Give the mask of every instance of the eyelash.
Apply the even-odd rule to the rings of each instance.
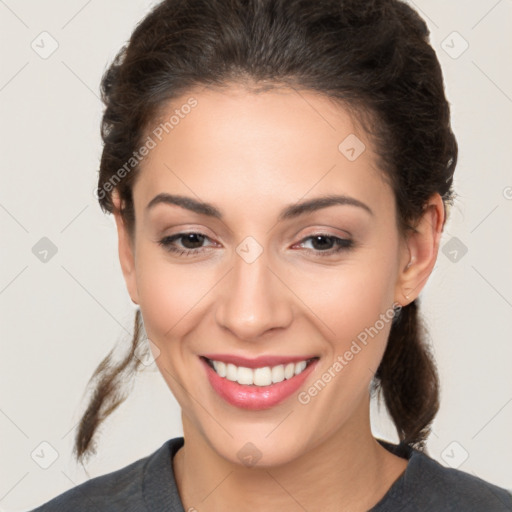
[[[175,241],[190,234],[199,235],[205,239],[209,239],[207,236],[199,232],[188,232],[186,233],[177,233],[177,234],[165,237],[157,243],[167,251],[173,253],[179,256],[193,256],[208,250],[208,247],[203,247],[195,249],[181,249],[171,244]],[[310,239],[321,237],[332,239],[337,247],[324,251],[312,249],[307,249],[308,252],[313,252],[316,256],[323,257],[330,256],[345,251],[350,250],[353,246],[353,241],[349,239],[344,239],[323,233],[319,233],[303,238],[299,243],[301,244]]]

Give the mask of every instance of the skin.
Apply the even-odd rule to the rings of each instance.
[[[371,325],[396,302],[404,306],[418,296],[435,264],[444,220],[443,202],[438,193],[431,197],[415,230],[406,239],[398,233],[393,192],[379,169],[372,143],[346,110],[317,93],[283,88],[256,94],[234,84],[224,91],[201,89],[172,102],[167,118],[192,95],[199,103],[145,158],[133,190],[136,222],[134,239],[130,237],[120,213],[115,213],[121,266],[132,301],[140,306],[148,336],[158,349],[156,365],[181,406],[185,445],[172,460],[178,487],[185,509],[211,510],[366,511],[377,503],[406,468],[407,461],[388,452],[373,437],[370,426],[368,387],[383,355],[391,321],[306,405],[297,401],[297,393],[269,410],[249,411],[232,406],[213,392],[199,359],[201,353],[231,353],[251,358],[263,355],[319,355],[319,364],[299,391],[307,390],[350,346],[359,333]],[[277,216],[286,205],[332,193],[350,195],[369,206],[374,215],[352,205],[335,205],[280,222]],[[146,205],[160,192],[179,194],[211,203],[224,213],[222,221],[174,205],[160,204],[146,212]],[[170,253],[157,242],[166,236],[182,232],[205,233],[204,251],[189,257]],[[353,240],[354,247],[326,257],[319,253],[336,245],[317,246],[309,237],[319,233]],[[348,134],[355,134],[367,147],[355,161],[349,161],[337,148]],[[248,235],[254,238],[264,251],[249,265],[235,250]],[[253,467],[246,467],[236,455],[248,441],[255,445],[262,456]],[[182,238],[174,242],[174,246],[193,248]],[[115,206],[121,206],[114,193]]]

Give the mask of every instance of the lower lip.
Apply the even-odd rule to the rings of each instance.
[[[201,360],[206,370],[209,381],[214,390],[224,399],[232,405],[240,408],[254,410],[262,410],[270,408],[280,403],[285,400],[297,390],[304,382],[313,370],[319,360],[315,360],[307,366],[305,370],[298,375],[284,381],[267,386],[243,385],[219,376],[202,357]]]

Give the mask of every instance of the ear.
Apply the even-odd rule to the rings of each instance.
[[[433,269],[437,259],[439,244],[445,220],[445,209],[441,196],[436,192],[428,201],[424,208],[424,213],[411,231],[402,245],[401,258],[395,293],[395,301],[404,306],[416,299],[425,285]]]
[[[121,202],[117,190],[114,190],[112,194],[112,201],[114,205],[114,217],[116,224],[118,236],[118,250],[121,267],[130,297],[133,303],[139,304],[135,267],[135,253],[134,242],[131,238],[120,212],[121,208]]]

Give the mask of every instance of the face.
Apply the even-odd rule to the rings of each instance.
[[[186,435],[198,437],[226,460],[239,464],[249,441],[257,448],[262,466],[289,462],[345,429],[355,432],[368,418],[368,387],[382,357],[390,330],[393,302],[405,304],[403,290],[407,285],[404,269],[411,256],[411,246],[402,241],[397,230],[394,195],[377,166],[377,157],[370,141],[345,110],[317,93],[284,89],[255,94],[233,85],[224,91],[202,90],[172,102],[166,120],[192,96],[198,104],[165,131],[157,127],[148,133],[155,143],[143,163],[133,190],[136,224],[132,247],[121,220],[117,215],[121,262],[131,299],[140,306],[147,334],[154,345],[157,367],[181,406]],[[339,196],[337,201],[318,203],[318,199]]]

